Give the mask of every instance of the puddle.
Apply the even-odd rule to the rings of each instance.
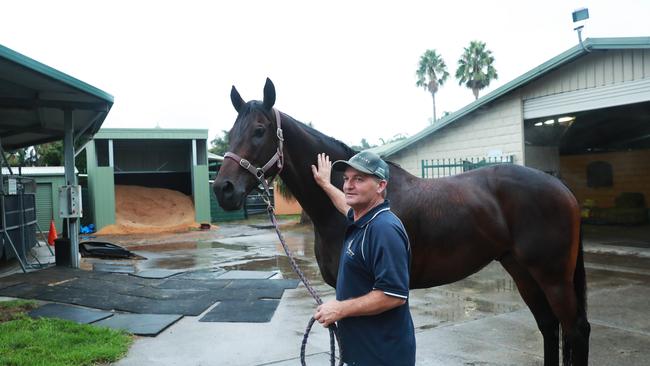
[[[198,243],[197,243],[196,247],[200,249],[215,248],[219,248],[232,250],[249,251],[249,246],[241,244],[229,244],[217,241],[212,241],[214,242]]]
[[[157,243],[142,245],[129,245],[127,249],[134,251],[161,252],[181,250],[186,249],[194,249],[198,247],[199,242],[176,242],[172,243]]]
[[[278,255],[272,258],[252,260],[236,264],[230,264],[220,267],[227,270],[244,270],[267,271],[277,271],[284,279],[298,279],[298,275],[293,270],[287,257],[282,255]],[[322,282],[318,268],[313,266],[313,264],[303,259],[296,258],[296,262],[307,278],[312,282]]]

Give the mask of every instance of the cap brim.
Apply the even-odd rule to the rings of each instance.
[[[332,168],[333,170],[338,171],[344,171],[349,167],[369,175],[374,175],[374,173],[363,167],[357,164],[348,162],[349,161],[342,160],[338,160],[333,163]]]

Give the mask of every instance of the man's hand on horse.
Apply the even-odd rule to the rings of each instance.
[[[340,301],[335,300],[331,300],[319,306],[318,307],[314,315],[314,319],[320,323],[324,327],[328,327],[330,325],[343,318],[342,305]]]
[[[329,156],[324,153],[319,153],[317,156],[317,166],[313,165],[311,166],[315,181],[316,181],[319,186],[323,187],[330,183],[331,175],[332,164],[329,158]]]

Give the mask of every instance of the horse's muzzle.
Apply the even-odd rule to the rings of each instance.
[[[245,194],[244,190],[238,190],[235,185],[231,181],[226,179],[222,180],[217,179],[214,182],[212,187],[215,194],[220,205],[224,210],[229,211],[237,210],[241,208]]]

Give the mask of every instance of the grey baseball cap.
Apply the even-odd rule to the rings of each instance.
[[[363,151],[353,156],[348,160],[338,160],[333,163],[332,168],[337,171],[345,171],[347,167],[351,167],[357,170],[367,174],[373,175],[383,180],[389,181],[389,168],[386,162],[380,158],[377,154],[367,151]]]

